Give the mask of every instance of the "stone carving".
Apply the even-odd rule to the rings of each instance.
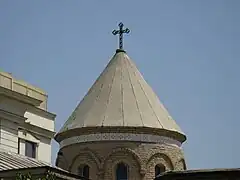
[[[65,139],[64,140],[60,142],[60,148],[74,144],[90,142],[103,141],[124,141],[139,142],[150,143],[165,144],[177,147],[179,147],[181,146],[181,142],[178,141],[171,138],[157,135],[145,134],[122,133],[97,133],[95,134],[91,134],[76,136]]]
[[[139,155],[129,148],[115,148],[117,149],[113,149],[106,157],[103,161],[101,165],[102,170],[104,167],[104,165],[109,158],[116,153],[120,152],[124,152],[128,154],[132,155],[138,164],[140,169],[143,169],[142,166],[144,164],[140,157],[139,156]]]
[[[153,161],[155,162],[154,165],[158,164],[157,162],[158,158],[163,159],[165,163],[164,163],[166,167],[167,164],[167,168],[171,170],[175,169],[174,168],[173,164],[170,157],[169,157],[165,154],[161,153],[157,153],[153,155],[149,158],[149,159],[147,163],[147,165]]]
[[[100,161],[95,152],[87,148],[82,150],[81,151],[77,156],[76,155],[72,161],[71,165],[70,165],[68,170],[71,171],[73,165],[79,156],[83,155],[84,154],[90,155],[88,156],[91,157],[95,162],[98,169],[101,169],[100,166],[101,168],[101,164]]]

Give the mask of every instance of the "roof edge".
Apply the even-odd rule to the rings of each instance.
[[[211,176],[212,178],[215,174],[215,177],[219,177],[219,175],[223,175],[223,177],[235,176],[240,174],[240,168],[217,168],[215,169],[198,169],[194,170],[194,169],[179,171],[168,171],[161,174],[156,177],[155,180],[164,179],[169,179],[178,178],[180,179],[185,178],[189,178],[189,179],[193,177],[205,177],[208,176],[209,178],[211,174],[213,176]],[[217,176],[216,174],[217,172]]]
[[[61,132],[56,133],[54,137],[55,140],[59,143],[63,140],[71,137],[80,135],[96,133],[96,132],[101,133],[130,133],[147,134],[160,135],[172,138],[182,143],[185,142],[187,138],[185,134],[175,131],[164,129],[155,128],[147,127],[123,127],[119,126],[113,127],[109,127],[105,126],[103,127],[97,126],[99,127],[84,127],[68,130]]]
[[[22,94],[18,92],[14,91],[4,87],[0,86],[0,95],[6,96],[19,101],[23,102],[27,104],[29,104],[33,106],[40,106],[40,105],[43,101],[29,96],[27,95]]]

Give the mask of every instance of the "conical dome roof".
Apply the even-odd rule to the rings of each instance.
[[[117,52],[110,61],[107,66],[95,82],[86,95],[79,104],[64,125],[58,134],[75,129],[90,127],[136,127],[134,128],[142,127],[173,131],[184,136],[184,134],[176,123],[171,117],[151,88],[144,79],[133,62],[125,52],[121,50],[117,50]]]

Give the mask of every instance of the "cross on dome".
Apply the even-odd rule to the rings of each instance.
[[[121,49],[122,51],[123,47],[123,34],[126,33],[126,34],[130,33],[130,30],[128,28],[124,29],[123,28],[124,24],[122,22],[117,26],[119,26],[119,30],[113,30],[112,34],[115,35],[119,34],[119,49]]]

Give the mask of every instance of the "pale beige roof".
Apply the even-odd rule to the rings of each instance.
[[[144,79],[132,61],[125,52],[117,52],[93,85],[87,94],[79,104],[75,110],[59,132],[60,133],[67,130],[84,127],[111,127],[115,126],[128,127],[145,127],[165,129],[177,132],[183,134],[179,127],[171,117],[151,88]]]

